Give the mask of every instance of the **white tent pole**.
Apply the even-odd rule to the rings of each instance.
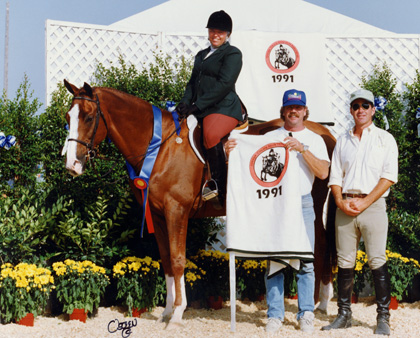
[[[236,330],[236,276],[235,257],[235,253],[233,252],[229,252],[229,266],[230,288],[230,296],[231,318],[231,332],[235,332]]]

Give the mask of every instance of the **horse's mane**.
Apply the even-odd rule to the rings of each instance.
[[[115,94],[116,94],[129,97],[130,98],[136,99],[141,101],[146,102],[145,100],[139,97],[114,88],[106,87],[93,87],[93,90],[102,90],[114,93]]]

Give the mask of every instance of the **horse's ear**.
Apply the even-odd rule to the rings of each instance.
[[[77,87],[70,83],[65,79],[64,80],[64,84],[67,89],[71,94],[76,95],[74,94],[78,91]]]
[[[93,92],[92,88],[89,84],[85,82],[83,87],[85,90],[88,96],[93,97]]]

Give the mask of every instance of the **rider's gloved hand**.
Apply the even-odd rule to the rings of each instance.
[[[179,118],[183,118],[187,117],[187,111],[189,107],[186,103],[181,102],[181,103],[178,104],[175,110],[176,110],[179,116]]]
[[[189,105],[187,112],[187,116],[192,115],[198,115],[200,112],[199,108],[195,105],[194,104],[190,106]]]

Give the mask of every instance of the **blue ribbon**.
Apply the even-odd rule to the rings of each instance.
[[[388,102],[387,101],[384,97],[380,96],[381,97],[375,97],[374,102],[375,108],[378,110],[384,110]]]
[[[0,147],[4,148],[7,150],[8,150],[13,146],[15,145],[16,141],[16,137],[12,135],[4,136],[6,135],[2,132],[0,132]]]
[[[384,97],[380,96],[374,98],[374,103],[376,110],[381,111],[382,111],[384,121],[385,125],[385,129],[388,130],[389,128],[389,123],[384,111],[385,108],[388,103],[386,99]]]
[[[174,101],[167,101],[166,104],[166,111],[167,109],[170,113],[171,112],[175,126],[177,135],[179,136],[180,132],[179,116],[176,110],[175,109],[176,106]]]
[[[416,119],[419,119],[420,117],[420,106],[418,109],[417,107],[416,114]]]
[[[152,139],[149,144],[143,163],[143,165],[138,176],[137,177],[133,167],[126,161],[126,164],[130,178],[130,179],[134,180],[134,184],[143,191],[143,213],[141,229],[141,237],[143,237],[144,223],[146,216],[148,197],[149,185],[149,181],[154,165],[156,159],[160,148],[162,137],[162,114],[161,110],[157,107],[153,105],[154,123],[153,135]],[[142,184],[142,186],[136,184],[136,180]]]

